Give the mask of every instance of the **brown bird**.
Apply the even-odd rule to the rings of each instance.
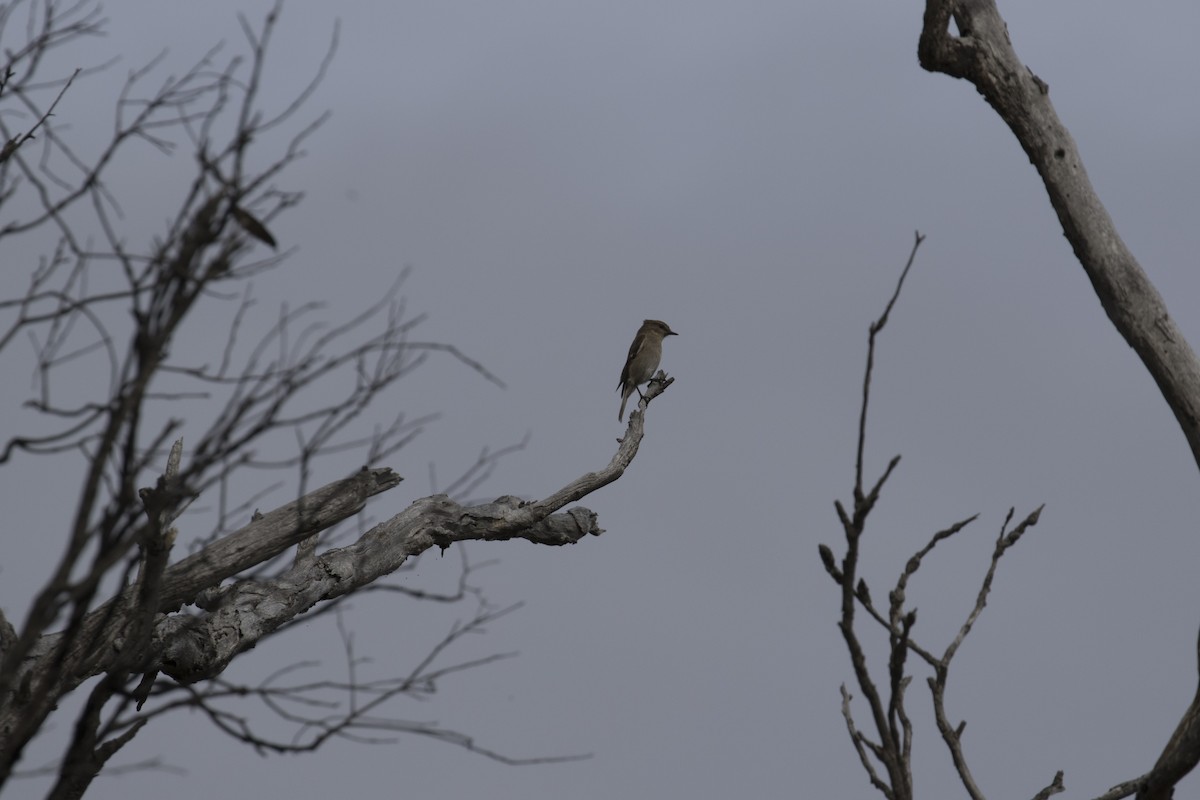
[[[660,363],[662,351],[662,342],[667,335],[678,335],[665,323],[658,320],[645,320],[639,329],[632,343],[622,371],[618,388],[622,398],[618,419],[622,421],[627,401],[635,390],[641,396],[639,385],[647,382],[652,378]]]

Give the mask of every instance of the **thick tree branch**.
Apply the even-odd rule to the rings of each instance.
[[[992,0],[927,0],[918,53],[923,68],[970,81],[1005,122],[1039,173],[1064,232],[1111,322],[1143,361],[1176,418],[1197,463],[1200,467],[1200,363],[1166,309],[1166,304],[1124,242],[1091,183],[1071,134],[1060,120],[1049,97],[1049,86],[1020,61],[1012,46],[1005,23]],[[953,36],[948,28],[951,15],[961,35]]]
[[[146,600],[145,581],[138,582],[89,615],[71,631],[39,638],[13,679],[21,687],[0,710],[0,731],[25,731],[31,695],[53,700],[94,674],[110,672],[99,706],[119,688],[127,672],[164,673],[185,684],[215,677],[237,656],[320,602],[341,598],[400,568],[407,560],[435,546],[444,549],[456,542],[470,540],[499,541],[521,538],[536,544],[561,545],[602,533],[594,513],[581,506],[559,513],[564,506],[618,479],[636,454],[644,433],[642,415],[636,415],[608,466],[574,480],[542,501],[527,502],[507,495],[487,504],[463,506],[442,495],[424,498],[391,519],[368,530],[354,544],[322,553],[270,579],[246,579],[218,589],[221,582],[272,558],[306,538],[360,511],[369,497],[396,486],[401,479],[388,469],[365,470],[269,513],[165,569],[155,590],[158,615],[150,642],[143,641],[130,626],[139,618],[138,599]],[[155,514],[157,532],[169,518],[157,499],[174,485],[165,479],[157,489],[143,492],[148,512]],[[99,753],[98,722],[85,729],[77,747],[81,754]],[[204,614],[176,613],[181,605],[197,601]],[[39,704],[39,715],[44,717],[50,705]],[[139,686],[138,702],[146,696]]]
[[[173,615],[162,620],[156,632],[156,660],[153,667],[185,684],[216,676],[236,656],[316,604],[347,595],[399,569],[409,559],[435,546],[444,550],[453,543],[467,540],[498,541],[520,538],[542,545],[572,544],[589,534],[600,535],[595,512],[579,507],[556,514],[563,506],[617,479],[635,454],[642,436],[640,429],[626,437],[606,469],[585,474],[542,501],[526,502],[509,495],[484,505],[462,506],[443,494],[418,500],[406,510],[366,532],[357,542],[299,563],[278,577],[263,581],[242,581],[221,592],[219,601],[206,616]]]
[[[1196,463],[1200,467],[1200,362],[1169,314],[1162,298],[1120,236],[1089,179],[1074,140],[1052,106],[1047,83],[1021,62],[1015,51],[994,0],[927,0],[917,54],[923,68],[969,81],[1004,120],[1039,173],[1064,232],[1112,324],[1142,360],[1178,422]],[[1139,792],[1139,798],[1161,800],[1170,796],[1174,785],[1200,761],[1200,695],[1199,691]],[[960,35],[950,33],[951,17]]]
[[[118,668],[136,672],[150,672],[155,669],[149,649],[150,641],[138,635],[136,622],[146,613],[167,612],[195,599],[202,590],[218,586],[221,581],[281,553],[312,532],[322,530],[359,512],[369,497],[396,486],[401,478],[389,469],[363,470],[351,477],[329,485],[262,517],[166,569],[158,583],[158,608],[144,609],[138,605],[139,587],[134,584],[63,632],[40,636],[7,678],[18,689],[0,697],[0,752],[11,758],[9,769],[21,752],[18,743],[32,736],[55,705],[58,698],[92,676]]]

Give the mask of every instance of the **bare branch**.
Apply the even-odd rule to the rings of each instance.
[[[364,680],[358,673],[363,661],[354,653],[354,638],[339,615],[338,629],[345,655],[348,678],[343,682],[323,681],[284,684],[281,679],[318,666],[313,662],[296,663],[278,671],[256,686],[239,686],[217,679],[198,687],[164,686],[158,697],[164,701],[149,713],[153,716],[186,707],[201,709],[221,732],[262,752],[295,753],[315,751],[334,738],[372,744],[394,743],[396,737],[377,734],[416,734],[433,737],[508,764],[527,764],[578,760],[588,755],[515,758],[476,745],[469,736],[433,724],[380,715],[385,706],[401,696],[419,700],[435,693],[441,680],[454,674],[506,658],[513,654],[497,654],[459,663],[437,665],[446,651],[463,637],[485,631],[486,626],[518,608],[491,609],[482,601],[471,619],[454,625],[405,676],[379,681]],[[296,727],[295,734],[289,739],[274,738],[258,733],[244,709],[247,699],[256,699],[279,719]],[[182,689],[186,692],[183,698],[167,699]]]
[[[1056,773],[1052,782],[1034,795],[1033,800],[1048,800],[1048,798],[1065,790],[1063,782],[1063,773],[1061,770]]]
[[[1027,529],[1037,524],[1044,505],[1034,510],[1014,529],[1006,534],[1005,530],[1015,511],[1010,509],[998,536],[989,567],[977,596],[976,603],[954,639],[946,649],[942,661],[947,667],[986,605],[992,582],[1000,559],[1008,548],[1016,544]]]
[[[28,131],[9,140],[0,148],[0,164],[8,160],[16,150],[28,141],[32,140],[37,130],[44,125],[53,114],[54,110],[73,81],[81,72],[81,68],[76,68],[64,84],[61,90],[44,113]]]
[[[578,507],[561,514],[554,513],[571,501],[572,491],[562,490],[544,501],[528,503],[509,496],[481,506],[463,507],[441,494],[417,501],[395,517],[369,530],[355,544],[327,551],[309,562],[298,563],[273,580],[244,581],[227,588],[207,617],[169,616],[158,627],[157,668],[185,684],[219,675],[233,658],[319,602],[338,599],[399,569],[407,560],[435,546],[444,550],[455,542],[471,540],[496,541],[520,538],[539,544],[558,545],[574,543],[585,536],[602,534],[593,512]],[[616,468],[612,464],[608,470],[587,475],[570,485],[583,487],[581,496],[612,481],[607,474]],[[198,566],[206,561],[204,551],[186,560]]]
[[[88,682],[86,698],[55,771],[54,798],[79,797],[120,748],[153,718],[183,706],[199,708],[219,728],[260,749],[299,752],[331,740],[382,741],[402,732],[434,737],[512,764],[574,759],[518,759],[481,747],[465,734],[385,715],[382,706],[394,697],[424,697],[439,680],[506,655],[450,661],[446,648],[508,612],[489,607],[464,555],[457,586],[442,591],[381,582],[428,550],[471,540],[569,544],[602,532],[592,511],[568,505],[620,477],[640,447],[645,414],[636,413],[609,464],[568,483],[542,500],[469,501],[503,457],[526,444],[484,451],[446,495],[422,499],[389,520],[375,524],[362,512],[370,498],[400,484],[399,475],[375,465],[313,491],[322,458],[354,450],[371,466],[413,441],[438,415],[390,410],[378,424],[372,421],[388,390],[433,358],[451,358],[500,388],[504,381],[455,344],[415,339],[423,314],[409,314],[399,291],[407,268],[385,294],[340,325],[317,319],[320,303],[283,308],[262,338],[239,341],[260,320],[249,281],[297,249],[276,242],[276,219],[300,202],[302,193],[275,185],[328,116],[297,117],[328,69],[339,41],[336,28],[313,78],[298,93],[281,99],[262,80],[281,8],[278,1],[257,27],[241,16],[245,53],[229,55],[216,46],[182,72],[155,82],[166,53],[128,73],[106,144],[82,146],[57,118],[94,67],[42,77],[46,52],[104,30],[95,0],[27,2],[26,41],[0,48],[0,205],[15,201],[0,223],[0,238],[36,237],[48,251],[0,302],[0,351],[31,343],[33,380],[24,418],[0,443],[0,466],[16,470],[31,456],[81,460],[84,474],[64,525],[62,551],[18,626],[0,614],[0,788],[12,777],[23,752],[68,694]],[[449,603],[475,598],[480,608],[399,679],[366,681],[349,630],[342,629],[348,681],[282,687],[294,669],[255,689],[264,706],[298,727],[296,742],[277,742],[257,735],[236,704],[250,695],[220,677],[232,658],[300,620],[344,608],[343,599],[371,590],[410,600]],[[132,154],[171,157],[183,152],[194,168],[157,240],[130,243],[112,171]],[[170,563],[182,521],[203,519],[184,556]],[[180,341],[211,342],[211,354],[186,363],[172,351]],[[282,485],[292,490],[287,505],[260,514],[256,506]],[[287,470],[293,481],[246,481],[247,470]],[[264,133],[286,124],[296,129],[274,154]],[[672,383],[660,372],[644,397],[642,408]],[[18,4],[0,4],[0,37]],[[185,418],[193,430],[186,451],[178,432]],[[232,639],[223,624],[244,625]]]
[[[1075,143],[1049,99],[1049,86],[1019,59],[1012,45],[1008,29],[993,0],[926,0],[924,22],[918,46],[919,61],[925,69],[968,80],[1006,123],[1037,170],[1065,234],[1111,322],[1143,362],[1175,416],[1199,467],[1200,463],[1200,362],[1167,310],[1165,302],[1123,240],[1090,181]],[[951,16],[961,34],[954,37],[948,28]]]
[[[867,361],[864,376],[860,412],[858,441],[855,468],[855,485],[854,494],[856,505],[863,496],[863,457],[865,442],[867,411],[869,406],[870,388],[874,362],[876,336],[883,330],[902,289],[904,281],[915,260],[916,253],[925,237],[917,231],[914,235],[914,243],[892,295],[879,318],[872,323],[869,329]],[[893,464],[877,484],[873,494],[877,495],[879,489],[890,472]]]
[[[843,712],[853,744],[873,785],[889,800],[912,797],[912,753],[914,729],[904,701],[913,676],[908,673],[907,657],[910,652],[918,655],[935,673],[928,680],[932,693],[936,723],[967,793],[974,800],[985,800],[969,769],[960,741],[965,724],[951,725],[945,707],[945,693],[951,661],[985,607],[999,559],[1038,519],[1042,508],[1038,508],[1010,532],[1007,528],[1013,513],[1011,509],[999,534],[988,569],[973,607],[954,639],[940,657],[916,642],[912,635],[917,619],[916,610],[907,608],[908,583],[938,544],[961,531],[978,517],[973,515],[933,534],[925,545],[910,557],[888,596],[886,614],[875,605],[867,581],[857,577],[861,543],[867,519],[877,503],[882,487],[900,460],[896,455],[870,489],[864,492],[862,468],[876,335],[883,329],[896,302],[904,280],[923,237],[917,234],[914,248],[884,312],[870,327],[857,445],[853,511],[848,512],[840,501],[834,503],[846,540],[846,550],[840,564],[828,546],[819,546],[821,562],[842,593],[842,611],[839,623],[855,675],[870,713],[878,741],[874,742],[860,732],[852,719],[849,694],[843,686]],[[888,635],[887,696],[876,687],[855,622],[855,605],[861,606]],[[1061,790],[1061,775],[1038,796]],[[887,770],[885,779],[877,765]]]
[[[858,730],[853,718],[851,707],[852,697],[843,683],[840,688],[842,699],[842,715],[846,722],[848,732],[864,769],[867,773],[872,785],[882,793],[887,800],[893,800],[894,794],[890,786],[880,778],[875,768],[874,763],[868,755],[868,749],[874,757],[882,761],[884,757],[880,746],[870,741]]]
[[[844,713],[860,758],[865,758],[865,746],[887,770],[886,782],[872,769],[868,770],[872,783],[890,800],[912,800],[911,725],[903,706],[908,680],[904,675],[904,659],[908,648],[909,630],[915,619],[904,621],[894,619],[887,623],[893,654],[889,664],[889,697],[885,700],[876,685],[867,663],[866,654],[855,627],[855,604],[861,600],[874,615],[865,583],[857,580],[860,543],[867,519],[877,501],[883,486],[899,462],[900,456],[894,457],[868,493],[863,489],[863,455],[865,448],[866,424],[877,334],[884,328],[923,238],[917,232],[912,250],[893,293],[880,317],[869,326],[868,352],[864,376],[856,455],[852,513],[847,513],[840,501],[835,506],[846,538],[847,548],[840,565],[836,564],[831,549],[822,545],[819,551],[827,571],[840,586],[842,599],[839,626],[848,649],[856,680],[871,713],[872,721],[880,738],[878,744],[871,746],[866,739],[856,735],[849,711],[849,696],[843,688]]]

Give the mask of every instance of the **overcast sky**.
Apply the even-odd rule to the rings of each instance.
[[[415,736],[377,747],[336,741],[315,755],[262,758],[219,734],[197,714],[154,723],[115,759],[122,764],[158,757],[188,772],[98,779],[90,798],[410,796],[419,798],[874,797],[840,718],[838,685],[854,677],[836,626],[838,594],[817,560],[818,542],[842,549],[833,499],[849,500],[867,323],[882,310],[918,229],[929,236],[880,346],[866,462],[871,473],[903,454],[864,543],[864,569],[879,598],[931,532],[978,511],[980,520],[926,561],[909,595],[921,612],[915,638],[940,650],[969,610],[1005,512],[1047,506],[1041,522],[1003,561],[987,611],[955,663],[948,698],[978,782],[991,797],[1030,797],[1062,768],[1070,797],[1088,797],[1148,770],[1195,691],[1200,600],[1197,473],[1184,439],[1148,375],[1108,322],[1060,231],[1036,174],[1006,128],[968,84],[923,72],[915,61],[921,2],[500,2],[348,0],[337,4],[288,3],[269,60],[265,106],[279,109],[316,68],[336,19],[341,19],[341,49],[308,110],[334,112],[283,184],[308,192],[304,204],[272,226],[278,240],[299,252],[255,287],[264,309],[320,297],[345,316],[375,300],[406,264],[409,307],[430,314],[421,336],[456,344],[507,382],[503,391],[448,360],[415,375],[377,412],[444,413],[426,435],[386,463],[408,479],[370,508],[385,519],[467,467],[483,446],[501,447],[532,433],[528,448],[506,459],[479,495],[541,497],[610,459],[618,436],[616,384],[628,343],[643,317],[664,319],[681,335],[666,342],[663,366],[677,381],[649,409],[641,452],[623,479],[584,500],[607,533],[561,550],[515,542],[467,548],[472,560],[501,559],[478,576],[493,602],[527,604],[453,657],[519,650],[519,657],[449,679],[428,703],[395,706],[396,716],[442,722],[511,757],[593,753],[581,763],[512,768]],[[1111,214],[1192,343],[1200,341],[1200,101],[1200,6],[1192,0],[1000,2],[1018,53],[1046,83]],[[82,138],[106,135],[119,80],[166,47],[163,72],[180,72],[219,39],[239,49],[238,10],[259,22],[268,2],[112,2],[110,34],[63,55],[83,67],[120,53],[120,65],[67,94],[56,114]],[[435,610],[371,598],[346,617],[373,678],[407,671],[463,609]],[[71,491],[46,490],[37,515],[4,536],[0,604],[16,620],[60,546]],[[124,168],[128,240],[156,235],[182,191],[168,158],[148,146]],[[322,659],[329,676],[345,677],[334,620],[323,617],[238,660],[228,677],[251,679],[298,658]],[[961,796],[931,719],[920,669],[908,696],[916,724],[917,793],[930,797]],[[30,494],[33,477],[9,466],[0,495],[7,509]],[[419,581],[456,581],[458,561],[425,558]],[[350,456],[315,479],[330,481],[356,466]],[[34,748],[24,766],[51,758],[54,750]],[[7,353],[5,371],[30,369]]]

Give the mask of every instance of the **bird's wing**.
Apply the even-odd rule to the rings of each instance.
[[[631,344],[626,361],[623,367],[617,391],[621,391],[628,381],[629,375],[630,367],[639,351],[641,350],[645,342],[645,336],[640,330]]]

